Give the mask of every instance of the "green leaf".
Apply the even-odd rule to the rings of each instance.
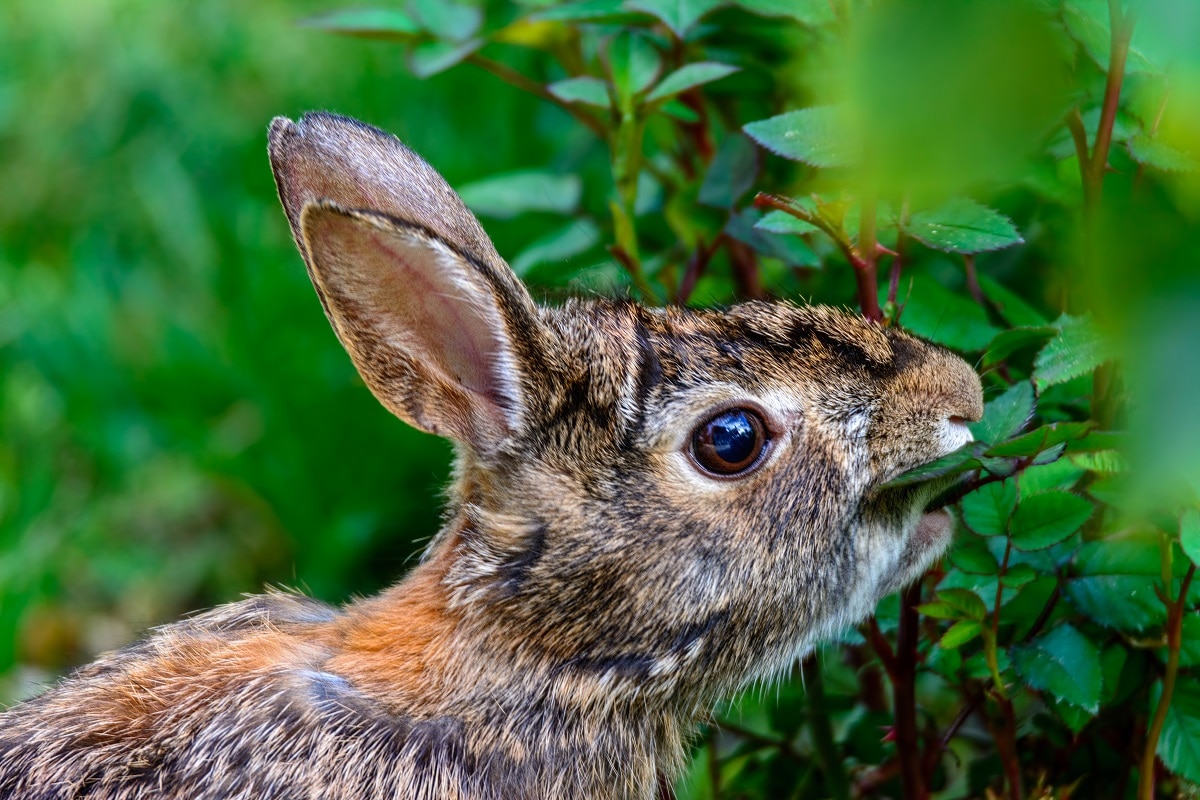
[[[1079,611],[1098,623],[1116,630],[1138,632],[1165,622],[1165,610],[1155,591],[1155,587],[1161,580],[1161,566],[1158,534],[1150,535],[1131,535],[1082,544],[1073,562],[1076,575],[1064,583],[1066,597]]]
[[[1086,471],[1067,460],[1059,460],[1052,463],[1039,466],[1034,466],[1024,469],[1018,478],[1018,490],[1022,496],[1029,496],[1050,490],[1063,489],[1072,489]]]
[[[958,569],[967,573],[981,575],[994,575],[998,572],[999,566],[997,560],[988,549],[982,540],[975,536],[969,535],[960,535],[955,538],[953,547],[948,557],[952,564]]]
[[[409,68],[417,77],[427,78],[444,71],[460,63],[485,44],[481,38],[462,43],[436,41],[426,42],[415,47],[409,55]]]
[[[962,610],[946,603],[934,602],[923,604],[917,606],[917,610],[922,614],[936,619],[953,620],[961,619],[965,616]]]
[[[916,468],[900,475],[884,484],[881,489],[885,490],[923,482],[938,478],[962,473],[978,468],[979,464],[975,457],[975,451],[971,443],[962,448],[925,465]]]
[[[1195,158],[1160,141],[1143,134],[1129,138],[1126,144],[1131,157],[1139,163],[1165,171],[1178,172],[1193,172],[1200,168]]]
[[[302,20],[299,25],[314,28],[335,34],[362,38],[407,41],[411,41],[421,36],[424,32],[422,28],[413,18],[401,11],[390,9],[361,9],[336,11]]]
[[[981,287],[985,294],[1008,324],[1015,327],[1038,327],[1047,325],[1048,321],[1022,298],[985,274],[979,274],[978,279]]]
[[[411,7],[415,15],[423,27],[439,39],[454,43],[462,43],[474,36],[482,24],[483,16],[481,9],[476,6],[451,2],[447,0],[411,0]]]
[[[1085,636],[1069,625],[1064,623],[1026,645],[1013,648],[1014,664],[1018,672],[1031,687],[1047,692],[1058,699],[1095,713],[1099,710],[1099,700],[1102,687],[1102,671],[1098,648]]]
[[[1019,588],[1029,583],[1038,577],[1035,569],[1027,564],[1017,564],[1010,567],[1001,578],[1002,583],[1006,586],[1014,588]]]
[[[566,102],[585,104],[607,109],[611,104],[607,89],[607,84],[601,79],[589,76],[581,76],[555,82],[547,86],[547,90],[556,97]]]
[[[1063,383],[1092,371],[1113,357],[1113,353],[1094,324],[1087,317],[1072,317],[1064,314],[1055,324],[1060,333],[1050,340],[1034,360],[1034,382],[1040,395],[1047,387]]]
[[[1069,462],[1087,471],[1103,475],[1119,474],[1128,472],[1129,464],[1124,454],[1116,450],[1086,452],[1071,454],[1069,458]]]
[[[707,13],[724,4],[725,0],[637,0],[629,4],[631,8],[643,10],[655,16],[668,26],[676,36],[681,38]]]
[[[706,173],[699,192],[698,201],[707,206],[730,210],[751,187],[757,175],[758,165],[758,153],[750,141],[738,132],[727,136],[721,143]]]
[[[851,149],[845,127],[841,119],[841,110],[832,106],[819,106],[791,112],[747,124],[743,128],[748,135],[762,146],[780,156],[809,164],[816,167],[841,167],[852,163]]]
[[[1090,429],[1092,425],[1088,422],[1057,422],[1046,425],[990,448],[984,454],[990,457],[1026,457],[1033,456],[1075,439],[1082,438]]]
[[[1082,527],[1093,512],[1093,505],[1082,497],[1063,491],[1049,491],[1022,499],[1013,513],[1011,531],[1013,546],[1023,550],[1041,550],[1058,543]]]
[[[998,536],[1007,534],[1009,520],[1016,505],[1017,494],[1014,482],[1010,480],[987,484],[964,497],[962,501],[963,521],[972,531],[982,536]]]
[[[612,41],[608,51],[608,64],[611,78],[619,100],[629,103],[633,96],[649,87],[656,80],[662,65],[661,56],[656,48],[643,36],[628,30],[617,35]]]
[[[714,62],[696,62],[684,66],[667,75],[650,93],[646,99],[650,103],[664,100],[697,86],[715,81],[739,71],[740,67]]]
[[[1200,509],[1193,508],[1185,511],[1180,520],[1180,543],[1185,553],[1194,564],[1200,564]]]
[[[1028,347],[1041,346],[1059,331],[1050,325],[1049,326],[1019,327],[1005,330],[999,333],[988,346],[984,354],[983,361],[984,366],[992,366],[1005,360],[1013,353]]]
[[[837,16],[829,0],[735,0],[736,4],[747,11],[761,16],[774,17],[790,17],[810,27],[822,26],[837,21]]]
[[[552,262],[563,261],[584,252],[597,244],[600,240],[600,232],[595,223],[586,218],[573,221],[536,241],[515,257],[511,265],[514,272],[519,276],[523,275],[536,265]]]
[[[652,17],[644,12],[631,11],[625,7],[623,0],[584,0],[580,2],[554,5],[530,15],[529,20],[534,22],[549,21],[604,24],[613,23],[635,23],[651,21]]]
[[[771,210],[754,226],[758,229],[777,234],[791,234],[796,235],[814,232],[819,230],[816,226],[795,217],[781,210]]]
[[[506,219],[531,211],[565,214],[573,213],[578,207],[582,191],[582,184],[578,175],[536,171],[520,171],[493,176],[459,187],[459,194],[468,207],[478,215]]]
[[[1188,677],[1180,677],[1176,682],[1158,743],[1157,754],[1162,761],[1171,771],[1192,782],[1200,782],[1200,682]],[[1161,700],[1161,689],[1153,694]]]
[[[1008,218],[968,198],[954,198],[935,210],[915,212],[903,226],[904,231],[929,247],[946,252],[969,254],[1002,249],[1024,241]]]
[[[961,612],[960,616],[980,620],[987,614],[987,607],[981,598],[971,590],[959,588],[940,588],[937,593],[937,601]]]
[[[972,620],[960,620],[952,625],[945,633],[940,640],[940,647],[948,649],[955,649],[965,644],[980,635],[982,631],[982,626],[980,622]]]
[[[1034,394],[1032,385],[1026,381],[1020,381],[986,404],[982,421],[970,424],[970,429],[977,440],[990,444],[1005,441],[1020,431],[1032,418],[1034,410]]]
[[[904,281],[910,286],[901,319],[904,327],[923,337],[954,349],[971,352],[983,350],[999,331],[988,320],[987,312],[971,299],[948,289],[928,274],[919,273]],[[885,289],[881,286],[881,303],[886,296]]]
[[[1102,70],[1107,71],[1109,62],[1111,42],[1111,30],[1107,4],[1106,0],[1067,0],[1063,5],[1063,19],[1071,36],[1082,44],[1084,49]],[[1126,64],[1126,72],[1144,72],[1154,74],[1161,72],[1141,51],[1134,47],[1129,47]]]

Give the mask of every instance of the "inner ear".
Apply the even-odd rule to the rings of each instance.
[[[424,230],[375,212],[346,210],[327,202],[310,203],[303,211],[301,224],[306,251],[311,255],[314,282],[334,328],[368,386],[391,411],[424,430],[447,435],[485,450],[523,426],[522,367],[517,358],[512,321],[506,318],[504,299],[471,259]]]

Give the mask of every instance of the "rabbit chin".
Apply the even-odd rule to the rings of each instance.
[[[948,549],[953,537],[954,521],[949,512],[943,508],[919,514],[913,531],[907,538],[895,568],[887,575],[877,590],[878,598],[900,590],[919,577]]]

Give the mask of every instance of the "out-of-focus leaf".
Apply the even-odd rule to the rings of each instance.
[[[533,21],[547,21],[606,24],[648,22],[653,18],[647,13],[628,9],[622,0],[584,0],[581,2],[553,5],[530,15],[529,19]]]
[[[740,67],[714,62],[698,62],[688,64],[672,72],[656,85],[646,98],[647,102],[657,102],[667,99],[697,86],[716,81],[738,71]]]
[[[735,0],[736,5],[754,14],[771,17],[791,17],[810,27],[815,27],[835,22],[837,17],[833,7],[829,0]]]
[[[922,614],[936,619],[953,620],[963,619],[966,616],[962,609],[958,608],[946,603],[938,602],[933,602],[922,604],[917,606],[917,610]]]
[[[822,106],[795,111],[747,124],[743,128],[748,135],[762,146],[778,155],[819,167],[840,167],[853,163],[852,146],[849,142],[849,133],[841,122],[841,110],[831,106]]]
[[[1037,573],[1035,569],[1027,564],[1017,564],[1010,567],[1001,578],[1002,583],[1006,586],[1016,588],[1024,586],[1037,578]]]
[[[600,240],[600,232],[595,223],[588,219],[580,219],[573,221],[536,241],[515,257],[511,264],[514,271],[520,276],[539,264],[556,261],[562,261],[584,252],[597,244]]]
[[[951,291],[926,274],[919,273],[904,281],[910,288],[900,320],[904,327],[926,338],[954,349],[971,352],[983,350],[999,331],[988,320],[986,311],[968,297]],[[881,288],[881,303],[886,296]]]
[[[1054,323],[1060,333],[1050,340],[1035,359],[1034,380],[1039,394],[1047,388],[1070,380],[1090,372],[1113,357],[1113,353],[1104,338],[1091,321],[1085,317],[1073,317],[1065,314]]]
[[[483,17],[482,10],[477,6],[452,2],[448,0],[411,0],[411,7],[415,15],[423,27],[439,39],[456,43],[465,42],[477,33],[482,23]]]
[[[1081,43],[1089,56],[1104,70],[1108,70],[1111,42],[1111,32],[1107,0],[1067,0],[1062,7],[1064,23],[1071,36]],[[1127,72],[1157,73],[1161,71],[1138,48],[1131,46],[1127,55],[1126,68]]]
[[[627,30],[617,35],[611,42],[608,52],[608,62],[611,78],[618,97],[623,102],[630,102],[630,98],[649,87],[656,79],[662,66],[661,56],[656,48],[642,35]]]
[[[1060,422],[1042,426],[1018,437],[989,448],[985,454],[990,457],[1029,457],[1051,449],[1059,445],[1084,436],[1091,427],[1091,423],[1083,422]]]
[[[478,215],[505,219],[514,217],[526,212],[535,211],[568,214],[577,210],[582,192],[582,184],[578,175],[536,171],[521,171],[494,176],[459,187],[459,194],[468,207]]]
[[[1018,327],[1005,330],[999,333],[988,346],[984,354],[983,361],[984,366],[992,366],[1005,360],[1014,352],[1029,347],[1040,346],[1058,333],[1057,329],[1051,326],[1039,326],[1035,327]]]
[[[938,602],[942,603],[961,612],[966,618],[981,620],[987,613],[987,607],[976,593],[967,589],[953,588],[939,588],[937,595]]]
[[[1127,148],[1132,158],[1139,163],[1165,171],[1176,172],[1189,172],[1196,171],[1200,166],[1192,156],[1169,145],[1145,135],[1139,135],[1131,138],[1127,141]]]
[[[1013,659],[1018,672],[1031,687],[1050,693],[1057,698],[1094,713],[1098,712],[1102,681],[1102,674],[1099,650],[1089,639],[1070,625],[1063,624],[1025,645],[1014,648]]]
[[[1014,482],[1011,479],[988,484],[965,496],[962,501],[963,521],[972,531],[982,536],[998,536],[1007,534],[1009,520],[1016,505],[1017,494]]]
[[[1020,381],[1012,386],[1002,394],[986,404],[984,415],[981,421],[971,424],[970,428],[977,441],[988,443],[1003,442],[1019,432],[1031,420],[1034,409],[1034,395],[1032,385],[1026,381]]]
[[[952,625],[943,635],[939,643],[942,648],[953,649],[960,647],[980,635],[982,631],[982,623],[972,620],[960,620]]]
[[[442,72],[458,64],[484,45],[482,38],[461,43],[436,41],[426,42],[416,46],[409,55],[408,63],[411,71],[418,77],[427,78]]]
[[[1158,744],[1157,753],[1162,762],[1173,772],[1194,783],[1200,781],[1200,682],[1188,677],[1181,677],[1176,681]],[[1156,684],[1156,690],[1153,695],[1157,701],[1161,701],[1161,684]]]
[[[674,99],[669,101],[661,107],[660,111],[664,114],[687,123],[694,123],[700,120],[699,114],[693,109],[677,99]]]
[[[580,103],[605,108],[610,107],[610,100],[605,82],[601,79],[589,76],[581,76],[555,82],[547,86],[547,90],[556,97],[567,102]]]
[[[699,203],[718,208],[731,208],[750,189],[757,175],[758,163],[757,151],[745,136],[733,132],[721,143],[705,175],[699,194]],[[761,221],[754,227],[762,229]]]
[[[1013,514],[1011,534],[1013,545],[1023,550],[1041,550],[1058,543],[1079,529],[1093,513],[1093,505],[1082,497],[1062,491],[1049,491],[1022,499]]]
[[[423,28],[410,16],[402,11],[394,9],[359,9],[337,11],[323,14],[302,20],[299,24],[336,34],[363,38],[408,41],[419,38],[424,32]]]
[[[968,198],[954,198],[935,210],[914,212],[903,226],[905,232],[933,249],[949,252],[969,254],[1000,249],[1024,242],[1009,218]]]
[[[1024,299],[1003,285],[984,274],[979,274],[978,279],[981,287],[988,299],[1008,324],[1015,327],[1035,328],[1048,325],[1048,320]]]
[[[634,0],[629,6],[652,14],[668,26],[680,39],[707,13],[724,4],[725,0]]]
[[[1200,565],[1200,509],[1193,508],[1184,512],[1180,521],[1180,543],[1187,556],[1196,564]]]
[[[1069,462],[1088,471],[1104,475],[1117,474],[1127,472],[1129,467],[1128,461],[1121,452],[1113,450],[1076,453],[1069,456]]]
[[[1019,493],[1023,496],[1031,496],[1035,494],[1051,490],[1073,488],[1086,471],[1067,460],[1058,460],[1049,464],[1029,467],[1022,471],[1017,480]]]
[[[755,226],[758,229],[777,234],[802,234],[815,232],[819,230],[816,226],[780,210],[772,210],[763,216]]]

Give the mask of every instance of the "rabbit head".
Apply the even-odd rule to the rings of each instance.
[[[447,523],[427,553],[464,625],[522,661],[600,682],[607,692],[698,703],[783,669],[813,644],[869,614],[879,598],[918,576],[947,546],[952,526],[944,512],[924,513],[936,485],[881,490],[888,479],[958,448],[972,438],[965,425],[983,412],[979,379],[964,361],[935,345],[844,311],[778,301],[745,303],[722,310],[644,307],[629,301],[576,300],[557,307],[539,306],[497,253],[475,218],[435,171],[394,137],[358,122],[327,114],[309,114],[298,122],[278,118],[271,127],[270,154],[287,217],[326,314],[369,389],[401,420],[456,442],[457,458]]]

